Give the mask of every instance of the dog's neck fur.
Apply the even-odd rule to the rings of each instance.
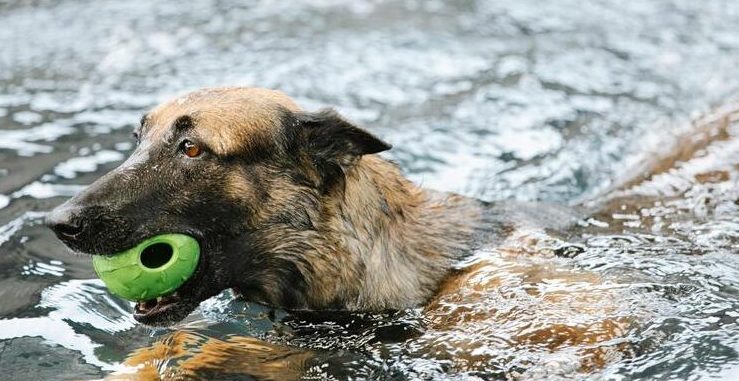
[[[309,308],[325,308],[329,305],[348,310],[378,310],[406,308],[422,304],[432,295],[455,261],[472,251],[476,226],[481,226],[482,207],[479,201],[452,194],[433,194],[423,190],[403,177],[395,165],[373,154],[362,158],[346,172],[345,185],[337,194],[325,195],[316,231],[322,243],[314,245],[314,252],[304,254],[314,256],[312,263],[321,263],[328,268],[315,269],[308,278],[309,295],[316,299],[308,301]]]

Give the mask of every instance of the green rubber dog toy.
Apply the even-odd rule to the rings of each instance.
[[[131,249],[109,256],[97,255],[93,257],[93,264],[95,271],[108,288],[110,292],[127,300],[136,301],[150,300],[173,292],[192,276],[198,264],[200,253],[200,248],[198,242],[190,236],[181,234],[162,234],[145,240]]]

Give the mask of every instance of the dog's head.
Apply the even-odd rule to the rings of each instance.
[[[139,145],[124,163],[95,182],[82,192],[54,210],[47,216],[47,223],[62,241],[73,250],[94,255],[109,255],[131,248],[144,239],[163,233],[183,233],[195,237],[201,245],[201,259],[195,274],[171,296],[137,303],[135,317],[140,322],[159,325],[180,321],[202,301],[229,287],[246,288],[259,299],[286,308],[301,308],[304,304],[299,293],[305,281],[295,261],[271,254],[280,241],[296,231],[311,230],[316,216],[321,214],[322,199],[343,184],[344,174],[363,155],[388,150],[390,146],[329,110],[312,113],[302,112],[291,99],[276,91],[248,88],[203,89],[160,105],[143,117],[134,135]]]

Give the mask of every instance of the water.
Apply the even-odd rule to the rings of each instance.
[[[125,371],[148,356],[162,359],[149,369],[166,375],[199,363],[198,375],[209,379],[290,379],[305,373],[309,377],[397,379],[493,379],[502,377],[640,380],[663,379],[739,379],[739,212],[737,184],[739,128],[734,121],[724,139],[708,147],[692,161],[605,201],[597,196],[632,175],[653,149],[668,146],[675,134],[689,130],[685,122],[739,95],[739,5],[734,1],[519,1],[508,4],[480,1],[385,1],[215,2],[67,1],[0,2],[0,215],[0,365],[5,379],[88,379]],[[480,255],[495,265],[485,282],[504,281],[494,292],[476,294],[472,300],[437,300],[442,309],[381,314],[295,316],[240,301],[225,293],[206,302],[176,328],[154,330],[134,324],[129,304],[107,294],[86,257],[70,254],[40,222],[46,212],[122,161],[133,147],[130,134],[144,110],[169,97],[195,87],[237,84],[279,88],[310,110],[329,104],[395,145],[388,156],[398,161],[412,179],[426,186],[490,200],[521,199],[565,203],[594,199],[594,216],[566,233]],[[637,319],[620,338],[595,347],[577,342],[554,350],[510,343],[526,325],[573,324],[574,315],[585,325],[604,319]],[[573,364],[585,349],[610,354],[604,364],[583,375]],[[500,316],[444,330],[445,318],[495,310]],[[567,294],[572,311],[541,308],[543,302]],[[620,300],[611,310],[588,308],[604,300]],[[552,255],[564,246],[574,250],[572,259]],[[628,356],[608,349],[627,345]]]

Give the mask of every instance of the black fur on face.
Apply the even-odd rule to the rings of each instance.
[[[163,233],[181,233],[193,236],[201,244],[201,259],[194,276],[176,291],[178,298],[177,304],[160,314],[135,314],[136,320],[155,325],[171,324],[184,318],[203,300],[227,288],[236,287],[255,300],[287,308],[305,307],[307,285],[304,272],[310,270],[310,263],[301,263],[297,256],[275,255],[275,243],[294,237],[297,232],[314,229],[310,215],[321,209],[321,197],[342,181],[344,172],[359,156],[389,149],[389,145],[349,123],[329,109],[313,113],[295,113],[285,110],[281,119],[274,122],[275,134],[261,134],[258,141],[247,150],[223,153],[213,149],[220,144],[202,130],[207,121],[185,114],[168,126],[156,126],[166,132],[155,135],[146,132],[147,117],[142,118],[143,128],[135,133],[140,143],[130,157],[120,166],[99,179],[79,194],[48,214],[47,223],[64,243],[75,251],[96,255],[113,255],[134,246],[143,240]],[[190,143],[203,151],[195,157],[189,157],[185,150]],[[219,138],[229,139],[244,138],[244,134],[219,134]]]

